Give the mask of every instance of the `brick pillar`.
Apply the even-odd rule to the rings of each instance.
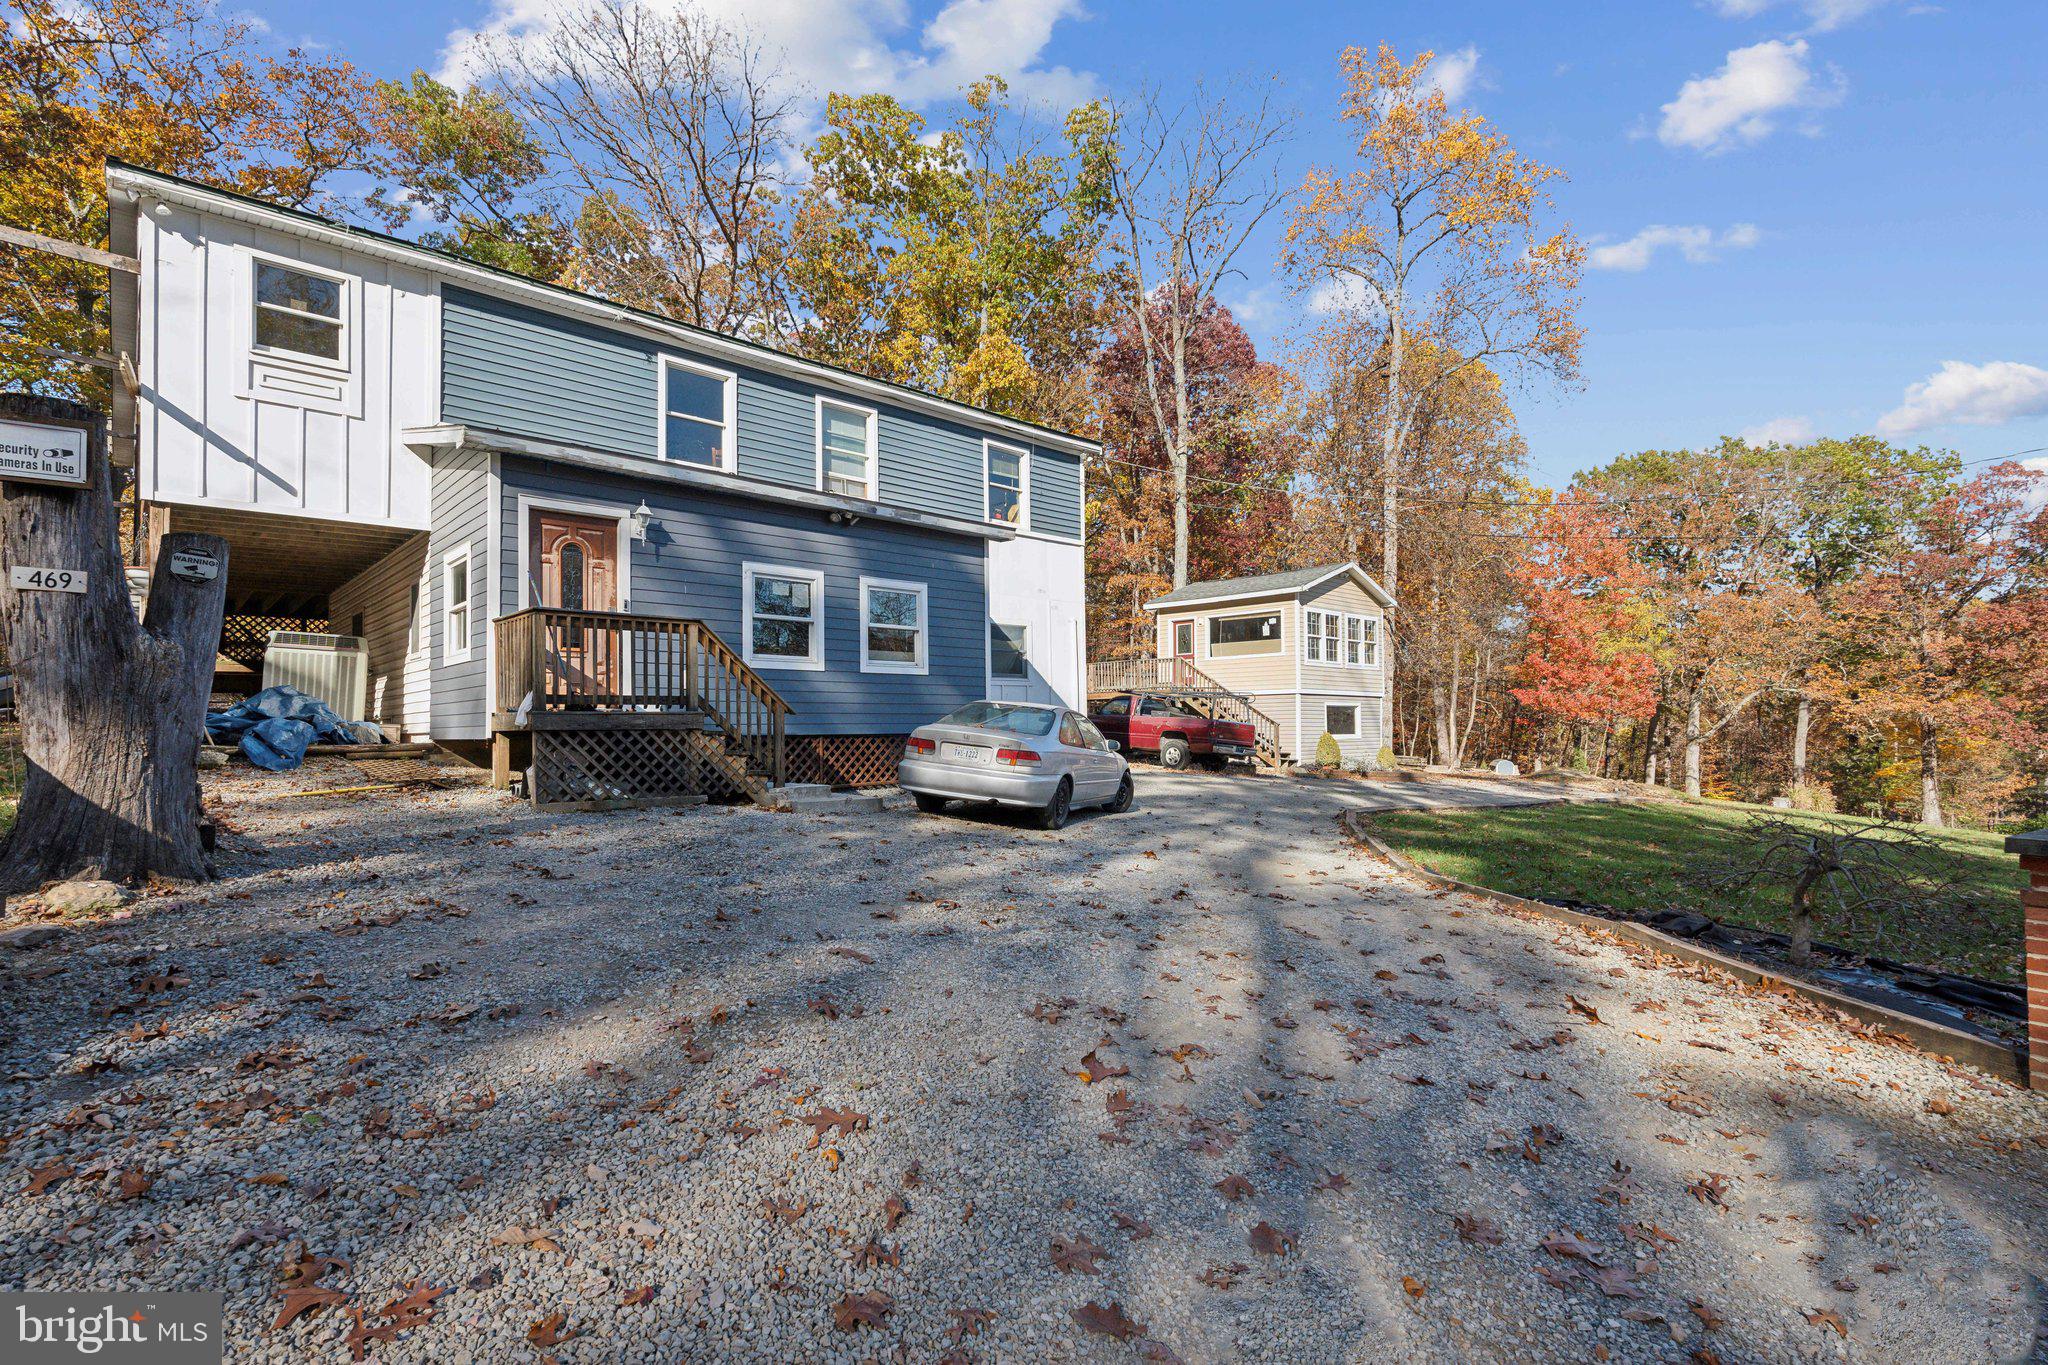
[[[2024,910],[2024,977],[2028,1006],[2028,1049],[2030,1086],[2036,1090],[2048,1090],[2048,829],[2008,837],[2005,850],[2019,855],[2022,869],[2029,874],[2030,887],[2021,893]]]

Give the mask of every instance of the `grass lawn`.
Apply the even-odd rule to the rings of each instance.
[[[1758,808],[1733,802],[1673,802],[1637,803],[1575,803],[1515,808],[1381,813],[1370,820],[1375,833],[1394,850],[1449,877],[1531,898],[1570,899],[1630,910],[1689,909],[1738,926],[1784,931],[1783,912],[1722,897],[1693,881],[1691,870],[1739,846],[1746,816]],[[1933,835],[1957,859],[1960,887],[1975,905],[1969,914],[1889,917],[1850,924],[1819,917],[1815,937],[1884,956],[2018,984],[2023,936],[2019,893],[2025,882],[2014,857],[2004,852],[2002,835],[1949,829]],[[1821,822],[1834,817],[1801,816]]]

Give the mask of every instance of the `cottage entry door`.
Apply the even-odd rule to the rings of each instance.
[[[529,572],[535,605],[576,613],[608,613],[618,610],[618,522],[612,519],[536,508],[530,514]],[[566,696],[573,707],[616,704],[622,681],[622,656],[629,643],[616,624],[591,615],[566,616],[548,632],[547,684],[550,695]]]

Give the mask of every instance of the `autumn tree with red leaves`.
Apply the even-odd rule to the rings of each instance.
[[[1641,610],[1650,575],[1601,509],[1576,502],[1553,504],[1537,514],[1525,555],[1514,574],[1527,602],[1526,652],[1509,690],[1518,703],[1536,714],[1571,724],[1604,723],[1619,718],[1646,719],[1656,707],[1656,665],[1640,642]]]

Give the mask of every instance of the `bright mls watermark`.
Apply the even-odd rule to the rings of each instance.
[[[10,1365],[40,1365],[89,1359],[114,1365],[218,1365],[222,1358],[221,1335],[222,1295],[217,1292],[174,1293],[0,1293],[0,1360]]]

